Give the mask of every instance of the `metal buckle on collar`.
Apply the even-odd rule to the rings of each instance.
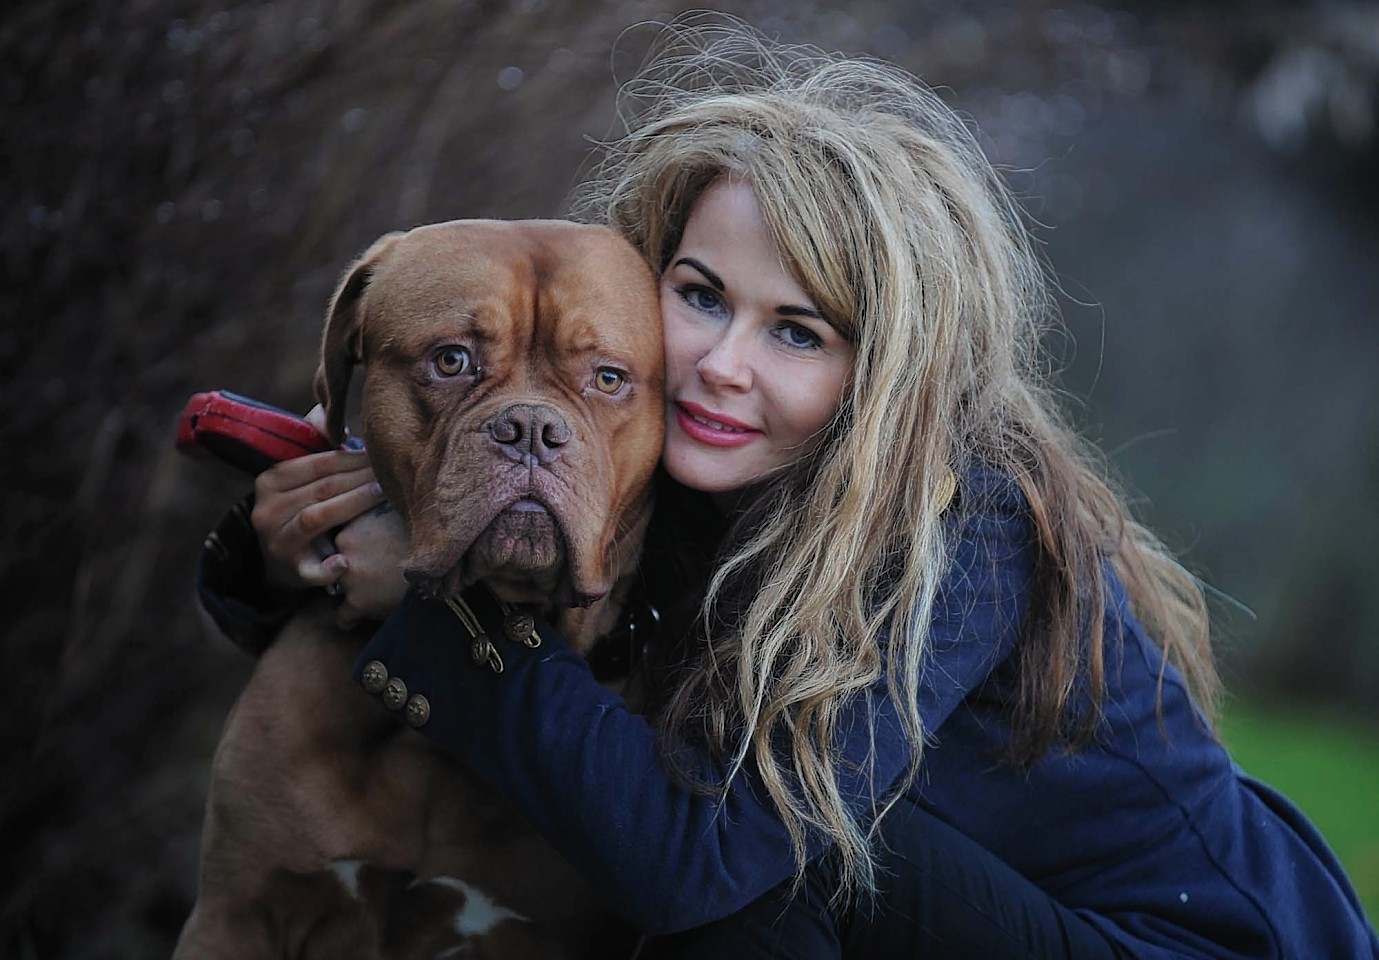
[[[495,673],[502,673],[504,669],[503,659],[480,618],[464,598],[447,598],[443,601],[465,628],[471,638],[471,658],[477,667],[486,665]],[[533,649],[539,647],[542,641],[535,628],[535,619],[530,613],[513,607],[489,594],[487,599],[492,601],[502,619],[502,635],[509,641],[522,644]]]
[[[586,658],[597,680],[604,682],[628,675],[641,659],[653,637],[660,620],[660,610],[644,599],[636,598],[628,601],[614,631],[599,640]],[[444,598],[444,602],[469,633],[471,640],[471,659],[477,667],[487,665],[495,674],[504,672],[504,662],[496,644],[469,602],[462,598]],[[542,640],[535,628],[535,619],[529,612],[514,607],[486,593],[474,600],[482,607],[490,602],[496,610],[484,619],[495,620],[501,617],[502,637],[510,642],[522,644],[532,649],[540,647]]]

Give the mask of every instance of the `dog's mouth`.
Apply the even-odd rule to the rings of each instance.
[[[457,542],[448,556],[425,563],[410,564],[406,572],[407,580],[422,593],[429,596],[454,596],[473,583],[483,580],[512,602],[529,602],[550,597],[561,583],[568,580],[566,537],[554,512],[540,500],[527,495],[500,509],[467,546]]]
[[[479,535],[466,553],[464,559],[471,567],[482,571],[481,576],[486,580],[513,578],[540,584],[542,591],[549,592],[564,572],[567,551],[565,537],[556,516],[542,503],[533,499],[524,498],[503,509]]]

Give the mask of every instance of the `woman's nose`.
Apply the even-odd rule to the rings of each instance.
[[[751,366],[749,353],[750,347],[741,331],[730,325],[724,329],[696,364],[696,369],[703,380],[713,386],[724,388],[748,389],[751,384]]]

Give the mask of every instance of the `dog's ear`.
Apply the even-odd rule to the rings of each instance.
[[[328,436],[337,445],[344,442],[348,390],[353,368],[364,360],[362,353],[362,299],[377,267],[385,258],[402,233],[390,233],[379,239],[351,266],[338,286],[327,314],[322,338],[320,358],[314,381],[315,397],[325,410]]]

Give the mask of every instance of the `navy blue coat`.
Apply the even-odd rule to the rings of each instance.
[[[1012,657],[1029,589],[1031,534],[1025,503],[1013,485],[977,474],[964,485],[964,495],[985,506],[962,526],[932,621],[933,654],[922,680],[922,716],[933,738],[909,797],[1000,857],[1137,957],[1365,958],[1379,955],[1379,943],[1334,855],[1295,807],[1231,763],[1171,665],[1163,674],[1161,714],[1155,710],[1162,655],[1130,610],[1120,583],[1114,583],[1105,610],[1107,672],[1104,717],[1094,745],[1073,754],[1054,750],[1028,772],[994,764],[1009,733],[1004,708],[1015,681]],[[588,666],[541,623],[542,646],[502,645],[505,670],[499,675],[470,661],[468,636],[444,605],[410,596],[384,624],[359,661],[379,660],[432,704],[431,720],[422,730],[514,802],[633,925],[652,934],[688,928],[732,913],[794,873],[787,833],[747,771],[723,800],[684,790],[664,771],[653,728],[595,680]],[[845,793],[863,812],[899,778],[912,755],[882,685],[855,702],[842,749]]]

